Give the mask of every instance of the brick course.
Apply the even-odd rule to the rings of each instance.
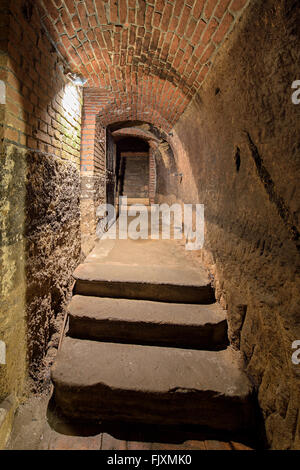
[[[58,4],[52,1],[40,0],[40,12],[46,27],[58,49],[73,71],[87,78],[86,88],[92,90],[93,98],[98,98],[98,110],[104,126],[118,120],[138,119],[157,124],[165,130],[171,129],[203,83],[213,64],[215,55],[209,52],[217,52],[248,2],[240,0],[200,0],[154,1],[109,0],[104,4],[103,0],[88,1],[81,3],[70,0],[63,0]],[[207,46],[207,54],[202,55],[204,50],[199,51],[202,46]],[[90,101],[92,96],[85,94],[86,98]]]
[[[37,12],[33,9],[33,16],[30,22],[25,19],[20,6],[21,1],[12,2],[12,13],[8,41],[8,49],[9,59],[4,70],[6,77],[7,96],[6,117],[4,124],[4,142],[11,143],[71,161],[78,165],[80,161],[81,91],[70,83],[67,83],[59,67],[58,55],[52,52],[53,47],[41,31],[41,25]],[[57,9],[53,7],[50,15],[55,16]]]

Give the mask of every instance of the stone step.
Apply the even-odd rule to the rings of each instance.
[[[238,431],[248,431],[253,425],[253,420],[255,416],[251,383],[240,368],[240,356],[229,348],[223,351],[216,352],[149,346],[142,346],[82,340],[66,337],[52,369],[52,377],[55,387],[55,402],[66,416],[79,420],[106,421],[126,421],[176,425],[180,424],[195,425],[215,430]]]
[[[193,349],[219,350],[228,347],[226,312],[218,304],[202,305],[168,303],[138,300],[118,299],[90,297],[75,295],[69,305],[69,335],[75,338],[88,339],[126,343],[139,344],[168,345],[174,347],[185,347]]]
[[[182,269],[170,267],[156,266],[145,266],[118,264],[92,263],[85,263],[78,266],[73,275],[76,280],[74,294],[103,297],[122,298],[149,300],[179,303],[198,303],[209,304],[215,302],[214,291],[205,270],[201,268],[197,269]]]

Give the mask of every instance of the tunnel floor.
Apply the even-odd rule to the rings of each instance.
[[[73,420],[63,415],[53,399],[53,384],[50,392],[38,396],[34,396],[19,408],[16,417],[13,432],[7,449],[42,450],[251,450],[256,447],[253,437],[239,433],[232,433],[200,428],[196,426],[173,426],[137,423],[126,424],[119,422],[110,423],[105,421],[89,424]],[[198,272],[203,268],[198,252],[186,251],[184,240],[141,240],[121,239],[119,237],[115,240],[98,240],[95,247],[85,260],[84,266],[95,263],[112,267],[128,266],[149,269],[190,269]]]

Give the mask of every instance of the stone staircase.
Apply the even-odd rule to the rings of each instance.
[[[127,157],[123,158],[123,184],[122,193],[130,198],[147,198],[149,194],[149,156],[135,156],[133,157]]]
[[[205,270],[181,269],[159,266],[143,266],[97,263],[84,263],[77,268],[74,274],[76,281],[73,298],[69,306],[69,330],[52,370],[55,402],[67,417],[82,421],[127,421],[151,424],[194,425],[213,431],[250,432],[254,425],[255,409],[252,386],[241,367],[239,354],[230,347],[228,343],[226,313],[215,301],[214,293]]]

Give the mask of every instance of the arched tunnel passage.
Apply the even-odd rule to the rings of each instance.
[[[67,416],[74,417],[84,410],[89,419],[113,408],[117,415],[125,419],[124,410],[139,420],[177,420],[221,430],[216,447],[237,448],[232,431],[258,436],[260,428],[256,413],[258,404],[267,446],[276,449],[299,449],[299,367],[296,346],[299,340],[299,162],[297,145],[299,109],[295,100],[299,59],[299,2],[283,0],[171,0],[167,2],[140,0],[48,0],[2,0],[0,63],[5,92],[0,100],[1,208],[0,401],[0,448],[7,442],[15,410],[29,388],[41,393],[50,389],[50,366],[57,357],[54,368],[55,398]],[[185,239],[182,244],[166,240],[110,241],[100,245],[95,233],[98,224],[97,209],[103,202],[115,204],[120,190],[116,140],[129,139],[128,129],[136,133],[132,137],[147,142],[149,155],[149,203],[204,205],[204,246],[195,253],[187,253]],[[63,437],[34,430],[22,436],[28,447],[80,446],[83,441],[65,441]],[[116,445],[102,428],[97,439],[83,442],[103,448]],[[108,402],[98,402],[103,392],[95,386],[93,395],[88,385],[92,376],[97,384],[106,383]],[[207,434],[195,444],[202,449],[212,445]],[[62,334],[71,317],[70,336]],[[244,438],[243,442],[255,448],[258,442]],[[132,438],[120,445],[131,449]],[[120,367],[124,364],[139,364],[138,368]],[[132,407],[132,389],[138,399]],[[86,319],[77,318],[78,308]],[[165,399],[174,409],[162,405]],[[36,407],[38,417],[45,412]],[[18,435],[11,445],[18,446]],[[42,435],[51,440],[43,443]]]
[[[176,154],[177,150],[172,142],[171,136],[161,129],[150,123],[139,121],[126,121],[122,123],[115,123],[108,126],[116,143],[126,137],[129,145],[127,151],[134,150],[130,146],[130,142],[134,145],[133,138],[145,141],[144,153],[149,152],[149,194],[150,202],[157,203],[166,201],[168,196],[172,195],[175,201],[178,189],[178,177],[180,174],[176,161]]]
[[[149,162],[149,144],[145,141],[139,138],[126,137],[117,141],[116,145],[117,149],[117,164],[116,168],[117,184],[117,191],[120,197],[125,197],[132,199],[149,199],[149,177],[150,173]]]
[[[93,246],[95,233],[99,220],[96,213],[99,205],[107,203],[114,206],[118,213],[120,197],[127,196],[129,200],[141,199],[141,203],[150,204],[173,203],[177,201],[182,179],[182,174],[178,168],[177,160],[180,153],[180,144],[172,141],[172,136],[153,124],[139,120],[119,121],[104,126],[100,116],[96,116],[91,130],[90,121],[86,116],[84,120],[83,135],[81,155],[81,208],[82,223],[81,236],[83,253],[87,255]],[[91,159],[91,147],[93,157]]]

